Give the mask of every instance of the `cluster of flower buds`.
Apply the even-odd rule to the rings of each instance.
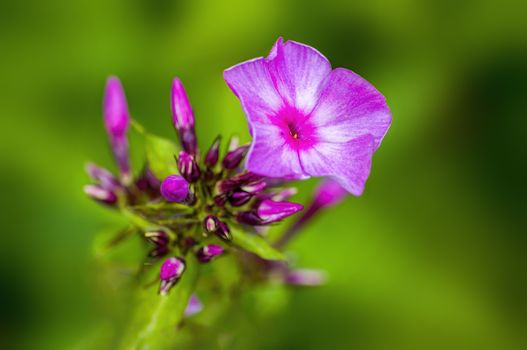
[[[283,182],[270,179],[245,170],[241,167],[250,148],[247,144],[240,145],[237,137],[232,137],[222,159],[221,136],[217,137],[202,157],[199,152],[194,124],[194,115],[188,98],[180,79],[173,80],[171,100],[172,120],[183,149],[173,157],[179,171],[164,178],[156,178],[147,165],[141,176],[134,180],[131,172],[128,151],[127,131],[130,123],[130,118],[124,92],[118,79],[113,77],[108,80],[104,101],[104,120],[119,172],[118,177],[106,170],[93,164],[87,165],[87,172],[95,183],[86,186],[85,191],[89,196],[104,204],[131,210],[158,229],[149,229],[141,233],[154,247],[149,253],[149,257],[155,259],[177,252],[182,257],[171,257],[162,266],[160,292],[165,295],[182,275],[185,269],[184,256],[190,252],[202,263],[208,263],[228,251],[231,244],[236,244],[231,233],[231,226],[253,226],[251,235],[261,231],[261,227],[277,222],[301,210],[303,205],[285,201],[295,191],[281,188]]]
[[[131,170],[128,152],[128,143],[127,134],[130,122],[130,117],[126,98],[120,81],[115,77],[110,77],[107,82],[104,98],[103,113],[105,126],[109,139],[110,146],[118,168],[119,176],[116,176],[106,169],[92,163],[87,164],[86,169],[87,174],[94,183],[85,186],[84,191],[88,196],[103,204],[116,207],[119,197],[124,198],[126,203],[133,204],[155,200],[160,197],[159,188],[160,182],[146,166],[138,177],[134,179]]]
[[[93,164],[87,166],[87,172],[94,183],[86,186],[85,191],[89,196],[104,204],[117,207],[120,198],[124,198],[124,204],[129,210],[131,205],[139,216],[159,229],[148,229],[141,234],[155,247],[149,252],[150,258],[156,259],[176,252],[182,256],[167,259],[162,266],[160,276],[161,282],[160,293],[165,294],[178,282],[185,270],[185,255],[190,252],[202,263],[208,263],[229,251],[230,245],[235,244],[230,227],[237,226],[245,229],[246,234],[264,233],[265,227],[282,220],[302,210],[302,205],[286,200],[297,192],[295,188],[284,188],[285,179],[270,178],[245,170],[242,166],[249,149],[249,145],[240,145],[237,137],[230,138],[225,155],[221,157],[221,136],[217,137],[201,158],[194,129],[194,115],[184,88],[180,80],[176,78],[173,83],[171,103],[174,127],[178,133],[182,150],[173,157],[179,171],[159,180],[146,165],[143,172],[135,181],[131,174],[128,156],[127,130],[130,123],[128,108],[122,86],[117,78],[110,78],[107,85],[104,106],[104,119],[110,142],[119,170],[119,176],[115,176],[107,170]],[[327,181],[319,189],[311,205],[301,218],[275,245],[280,247],[309,219],[322,208],[332,205],[341,200],[346,192],[335,182]],[[289,270],[284,270],[284,282],[294,284],[302,279],[307,284],[316,284],[315,274],[295,274]]]

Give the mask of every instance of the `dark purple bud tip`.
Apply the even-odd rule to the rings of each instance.
[[[205,263],[209,262],[214,258],[220,255],[224,252],[224,248],[220,246],[211,244],[212,245],[207,245],[199,249],[196,255],[199,261],[203,263]]]
[[[169,238],[166,232],[162,231],[149,231],[151,232],[147,232],[144,234],[146,239],[157,246],[165,246],[168,244]]]
[[[233,206],[241,206],[245,204],[252,198],[252,194],[249,193],[244,191],[236,191],[230,195],[228,199],[230,204]]]
[[[199,179],[201,173],[198,165],[195,160],[193,156],[182,150],[179,155],[178,162],[178,166],[180,173],[188,182],[193,183]]]
[[[250,147],[246,145],[238,148],[228,153],[223,160],[223,167],[230,170],[237,168],[245,156],[249,148]]]
[[[157,246],[152,250],[149,252],[149,256],[153,258],[158,258],[163,256],[166,255],[169,251],[168,247],[165,245],[160,245],[162,246]]]
[[[162,195],[167,201],[172,202],[184,203],[192,196],[189,188],[189,184],[183,177],[176,175],[169,175],[162,183],[160,189]]]
[[[160,278],[161,280],[160,291],[159,291],[161,295],[166,295],[171,287],[176,283],[182,275],[185,269],[185,261],[181,258],[175,257],[171,257],[163,262],[160,271]]]
[[[214,203],[219,207],[223,207],[226,203],[228,199],[226,194],[221,194],[214,197]]]
[[[244,212],[240,212],[236,214],[236,218],[239,223],[246,225],[254,226],[263,225],[263,222],[261,218],[253,211],[246,211]]]
[[[84,191],[88,196],[97,201],[105,204],[112,205],[117,202],[117,197],[115,193],[111,191],[105,189],[98,185],[84,185]]]
[[[267,224],[279,221],[289,216],[290,216],[303,209],[303,205],[291,202],[277,202],[270,200],[262,201],[257,210],[257,215],[262,219],[265,224]]]
[[[219,226],[217,231],[215,232],[218,237],[223,240],[229,242],[232,240],[232,236],[230,232],[230,230],[227,224],[221,221],[219,221]]]
[[[210,167],[212,167],[216,165],[218,161],[219,157],[219,149],[221,142],[221,137],[222,136],[218,135],[209,149],[206,154],[204,161],[205,166]]]

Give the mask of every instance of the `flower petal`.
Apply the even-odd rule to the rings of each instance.
[[[391,113],[382,94],[372,85],[360,76],[349,70],[342,68],[337,68],[332,72],[324,90],[321,95],[319,102],[311,114],[309,120],[317,129],[317,134],[320,139],[327,142],[347,142],[362,135],[371,134],[374,138],[376,150],[378,148],[391,123]]]
[[[357,196],[361,195],[364,189],[365,183],[370,173],[372,155],[374,150],[374,139],[372,135],[365,135],[345,143],[335,143],[323,142],[310,149],[301,151],[299,153],[302,166],[306,173],[312,176],[329,176],[333,178],[349,192]]]
[[[283,137],[281,128],[273,124],[253,123],[253,141],[247,157],[246,168],[250,171],[260,175],[271,177],[302,178],[304,173],[300,165],[299,157],[297,151],[289,146]]]
[[[257,122],[267,122],[269,116],[276,114],[280,109],[283,103],[282,99],[275,88],[267,66],[267,61],[263,58],[256,58],[236,65],[224,71],[224,79],[235,94],[239,98],[250,123]]]
[[[269,70],[271,74],[277,90],[289,106],[293,106],[306,114],[310,113],[316,105],[322,89],[325,85],[325,81],[331,72],[331,66],[329,62],[322,54],[312,47],[292,41],[282,42],[281,38],[279,38],[268,57]]]

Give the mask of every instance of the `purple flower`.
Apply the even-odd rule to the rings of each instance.
[[[121,83],[117,77],[110,77],[107,82],[104,100],[104,105],[103,109],[104,115],[104,121],[114,155],[116,159],[122,180],[124,184],[129,184],[132,179],[128,155],[128,142],[126,136],[130,120],[126,98]]]
[[[182,177],[177,175],[169,175],[162,183],[160,189],[162,195],[167,201],[171,202],[175,202],[182,203],[188,201],[191,194],[189,187],[189,183]]]
[[[171,287],[176,283],[182,275],[185,269],[185,262],[183,259],[176,257],[171,257],[163,262],[160,271],[160,277],[161,281],[160,290],[160,294],[166,295]]]
[[[209,244],[199,249],[196,255],[199,261],[203,263],[205,263],[209,262],[214,258],[220,255],[224,252],[224,248],[220,246],[212,244]]]
[[[184,312],[184,317],[189,317],[200,312],[203,308],[203,305],[195,294],[192,294],[190,299]]]
[[[246,167],[250,171],[270,177],[293,178],[307,178],[313,176],[326,176],[334,178],[351,194],[361,195],[370,172],[372,154],[379,146],[391,123],[391,114],[383,96],[368,82],[353,72],[343,68],[332,69],[328,60],[314,48],[292,41],[284,42],[279,38],[267,58],[258,58],[244,62],[228,69],[223,73],[226,82],[240,100],[247,117],[253,139],[247,158]]]
[[[173,118],[173,123],[179,134],[181,143],[185,151],[192,155],[196,155],[198,151],[197,142],[194,127],[194,115],[189,100],[182,83],[178,77],[173,80],[171,99],[171,106]]]

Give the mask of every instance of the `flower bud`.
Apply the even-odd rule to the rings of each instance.
[[[205,166],[209,167],[210,168],[215,166],[218,161],[219,157],[219,149],[221,141],[221,135],[217,136],[213,143],[207,152],[204,161]]]
[[[178,166],[180,173],[188,182],[192,183],[198,180],[201,174],[200,169],[193,156],[182,150],[179,155],[178,162]]]
[[[166,200],[170,202],[174,202],[183,203],[188,201],[192,195],[189,188],[189,184],[183,177],[176,175],[169,175],[162,183],[160,189],[162,195]]]
[[[257,210],[257,214],[262,220],[264,224],[267,224],[282,220],[283,219],[294,214],[299,211],[303,209],[303,205],[291,202],[277,202],[269,200],[262,201]]]
[[[146,239],[157,246],[165,246],[168,244],[169,238],[166,232],[162,231],[149,231],[151,232],[146,232],[144,235]]]
[[[302,286],[319,286],[324,284],[326,280],[326,276],[324,272],[319,270],[309,269],[299,269],[295,270],[290,270],[286,272],[284,278],[284,282],[291,285]]]
[[[215,196],[214,199],[213,198],[215,204],[219,207],[223,207],[226,203],[228,199],[226,194],[222,194]]]
[[[111,146],[118,165],[122,180],[125,184],[129,184],[131,180],[131,173],[128,155],[128,142],[126,136],[130,120],[127,103],[122,85],[117,77],[110,77],[107,82],[104,99],[104,105],[103,110],[105,127],[109,136]]]
[[[237,191],[233,193],[228,197],[228,199],[230,204],[235,207],[244,205],[245,204],[252,198],[252,194],[249,193],[244,191]]]
[[[219,221],[218,230],[215,232],[218,237],[223,240],[228,242],[232,240],[232,236],[230,232],[230,230],[227,224],[221,221]]]
[[[240,187],[241,190],[249,193],[254,194],[258,193],[262,191],[266,188],[267,184],[263,181],[259,181],[261,182],[256,182],[244,185]]]
[[[181,258],[175,257],[171,257],[163,262],[160,271],[160,278],[161,280],[160,291],[159,291],[161,295],[166,295],[171,287],[176,283],[182,275],[185,269],[185,261]]]
[[[184,312],[184,317],[189,317],[200,312],[203,308],[202,304],[196,295],[197,294],[192,294],[190,298],[186,308]]]
[[[227,241],[231,241],[232,237],[230,233],[230,230],[227,224],[221,221],[215,216],[209,215],[204,219],[203,223],[204,231],[210,234],[215,234],[221,239]]]
[[[238,148],[228,153],[223,160],[223,167],[230,170],[234,169],[239,166],[239,165],[245,156],[249,148],[250,147],[246,145]]]
[[[194,128],[194,115],[189,100],[182,83],[177,77],[173,81],[171,99],[171,106],[174,126],[179,134],[181,143],[185,151],[192,155],[197,155],[197,143]]]
[[[148,255],[153,258],[158,258],[163,256],[167,254],[169,250],[167,246],[156,246],[155,248],[150,251]]]
[[[114,191],[120,187],[119,181],[115,177],[112,173],[107,170],[92,163],[88,163],[86,166],[86,171],[92,180],[96,182],[100,187],[109,191]]]
[[[97,201],[105,204],[112,205],[117,202],[117,195],[113,192],[105,189],[98,185],[84,185],[84,191],[88,196]]]
[[[239,212],[236,214],[236,218],[239,223],[247,225],[254,226],[262,225],[264,224],[261,218],[253,211],[246,211],[244,212]]]
[[[214,258],[220,255],[224,252],[224,248],[220,246],[211,244],[212,245],[207,245],[199,249],[196,255],[199,261],[203,263],[206,263],[210,261]]]
[[[216,216],[210,215],[209,215],[204,219],[203,224],[203,225],[205,232],[210,233],[215,233],[219,226],[219,220]]]

